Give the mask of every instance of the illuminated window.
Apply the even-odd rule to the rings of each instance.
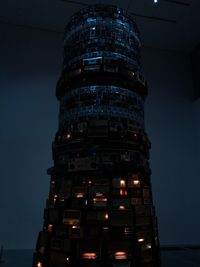
[[[99,212],[93,211],[88,211],[87,216],[87,220],[90,221],[104,221],[108,220],[109,216],[109,214],[107,212],[103,211],[97,211]]]
[[[132,181],[133,183],[133,187],[140,187],[140,181],[138,180],[134,180]]]
[[[72,210],[66,210],[64,211],[63,222],[65,224],[74,225],[78,225],[80,222],[80,211]]]
[[[93,203],[95,207],[106,207],[107,205],[107,198],[101,197],[95,197],[97,198],[93,198]]]
[[[77,193],[74,193],[74,197],[79,198],[84,198],[85,194],[81,192]]]
[[[138,174],[129,174],[128,185],[128,187],[133,188],[140,188],[141,185],[140,180],[138,176]]]
[[[71,133],[68,133],[64,135],[63,138],[64,140],[68,140],[71,139]]]
[[[128,192],[127,194],[127,190],[124,189],[120,189],[120,195],[123,196],[127,196]]]
[[[123,198],[119,198],[117,199],[113,199],[112,204],[114,209],[129,209],[131,208],[131,204],[130,199]]]
[[[124,180],[120,180],[120,187],[122,188],[126,187],[126,181]]]
[[[92,185],[92,180],[90,179],[83,179],[83,185],[90,186]]]
[[[147,249],[151,249],[152,245],[151,247],[151,244],[146,244],[145,247]]]
[[[126,186],[126,180],[121,178],[114,178],[112,183],[114,188],[125,188]]]
[[[109,217],[108,213],[105,213],[104,218],[107,220]]]
[[[80,226],[76,225],[72,225],[72,226],[69,230],[69,234],[70,238],[81,238],[83,234],[83,232]]]
[[[123,260],[127,259],[127,253],[122,251],[118,251],[120,252],[115,252],[114,257],[116,260]]]
[[[92,18],[87,18],[87,22],[90,22],[88,23],[92,22],[96,22],[96,19]]]
[[[97,254],[92,252],[86,252],[88,253],[84,253],[81,255],[81,259],[94,260],[97,258]]]
[[[89,194],[90,196],[99,197],[105,197],[109,195],[109,186],[91,186],[89,189]]]
[[[72,189],[72,193],[73,197],[78,198],[84,198],[86,193],[86,188],[84,187],[73,187]]]
[[[53,200],[55,205],[55,203],[58,197],[58,195],[54,195],[54,199]]]
[[[141,246],[141,250],[142,262],[146,262],[145,263],[153,261],[152,260],[152,248],[151,243],[147,243],[149,244],[142,244]]]

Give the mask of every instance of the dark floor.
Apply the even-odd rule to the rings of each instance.
[[[163,247],[161,251],[162,261],[162,267],[200,267],[200,247],[198,246],[185,246],[181,247],[166,247],[168,248]]]
[[[179,247],[175,246],[173,247],[169,246],[167,247],[163,247],[161,251],[162,263],[162,267],[200,267],[200,246],[193,247],[185,246]],[[33,250],[5,250],[4,253],[4,258],[5,262],[4,264],[0,264],[0,267],[31,267],[32,261]]]

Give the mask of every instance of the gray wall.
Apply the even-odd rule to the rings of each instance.
[[[30,29],[17,28],[5,25],[0,27],[2,36],[0,54],[0,117],[1,121],[0,136],[1,155],[0,153],[1,181],[0,191],[1,197],[0,244],[4,244],[5,248],[34,248],[38,232],[42,227],[43,210],[48,192],[49,178],[46,174],[46,169],[52,165],[51,144],[57,129],[58,103],[55,97],[55,85],[61,71],[62,55],[62,38],[60,34],[44,32]],[[146,128],[152,142],[151,159],[153,192],[159,223],[161,244],[194,243],[198,242],[200,218],[197,212],[197,196],[199,184],[198,177],[198,151],[200,146],[196,146],[200,129],[197,122],[200,115],[200,108],[194,106],[192,102],[192,89],[191,76],[188,56],[184,54],[144,48],[143,53],[144,72],[149,83],[149,95],[146,102]]]

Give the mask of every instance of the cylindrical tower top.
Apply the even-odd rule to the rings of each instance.
[[[113,5],[109,5],[97,4],[95,5],[90,5],[80,10],[71,17],[69,22],[66,27],[65,32],[66,33],[71,30],[81,25],[85,22],[94,22],[94,19],[100,20],[105,19],[103,20],[109,19],[109,21],[112,20],[112,22],[121,23],[126,27],[130,28],[131,26],[134,31],[137,35],[139,39],[140,33],[136,24],[133,18],[133,16],[124,9]]]
[[[63,71],[60,84],[60,80],[57,87],[57,97],[60,99],[64,91],[69,90],[73,87],[94,84],[94,79],[97,84],[101,83],[113,85],[119,85],[124,86],[133,90],[139,90],[140,94],[145,95],[147,91],[146,85],[141,76],[140,50],[141,44],[139,31],[133,18],[127,11],[115,6],[98,4],[84,8],[72,16],[66,27],[64,37],[64,52]],[[143,84],[138,86],[138,78]]]
[[[65,55],[64,68],[66,63],[76,56],[85,54],[85,53],[97,51],[111,51],[126,57],[133,60],[137,63],[138,67],[140,66],[139,59],[139,52],[141,44],[140,39],[140,35],[137,27],[131,15],[130,15],[124,10],[115,6],[93,5],[95,6],[89,6],[74,14],[66,27],[64,37]]]

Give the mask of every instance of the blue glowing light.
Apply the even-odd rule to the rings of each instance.
[[[96,19],[92,18],[87,18],[87,22],[90,22],[88,23],[92,22],[96,22]]]

